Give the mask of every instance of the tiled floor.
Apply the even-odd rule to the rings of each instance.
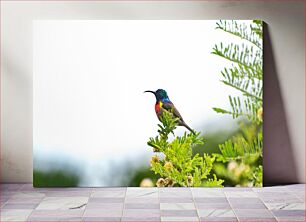
[[[248,222],[255,221],[271,222],[275,221],[284,222],[305,221],[305,185],[295,185],[259,188],[158,188],[52,188],[33,188],[31,184],[1,184],[1,221],[109,221],[113,222],[118,221],[185,221],[189,222],[198,221],[244,221]]]

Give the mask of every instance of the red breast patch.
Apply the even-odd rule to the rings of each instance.
[[[159,112],[161,107],[162,107],[163,103],[160,101],[156,103],[155,106],[155,112],[158,113]]]

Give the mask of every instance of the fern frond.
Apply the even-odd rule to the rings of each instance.
[[[218,46],[217,43],[213,48],[212,54],[218,55],[219,56],[227,60],[238,64],[239,65],[251,70],[256,73],[256,69],[262,67],[262,60],[260,59],[261,51],[262,50],[254,50],[254,48],[253,47],[249,47],[244,44],[240,45],[232,43],[226,46],[224,46],[221,42]]]
[[[262,43],[261,36],[259,36],[257,35],[260,23],[258,23],[256,27],[251,25],[250,27],[244,24],[238,24],[238,22],[237,21],[233,21],[229,22],[225,20],[221,20],[215,25],[217,25],[217,29],[220,29],[231,34],[236,36],[253,44],[259,48],[260,49],[262,49]],[[250,28],[253,32],[250,33]],[[256,20],[254,21],[259,21],[257,20]]]

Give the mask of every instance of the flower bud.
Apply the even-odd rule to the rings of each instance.
[[[155,162],[156,164],[159,160],[159,157],[155,155],[153,156],[152,157],[150,163],[151,163],[151,167]]]
[[[164,187],[166,183],[166,182],[163,178],[159,178],[156,184],[158,188],[159,187]]]
[[[169,187],[173,187],[175,183],[175,181],[174,180],[170,178],[166,178],[165,181],[167,186]]]
[[[173,168],[173,164],[171,162],[167,161],[164,165],[164,166],[167,171],[171,171]]]
[[[187,186],[189,187],[193,185],[193,178],[190,174],[188,177],[187,175]]]

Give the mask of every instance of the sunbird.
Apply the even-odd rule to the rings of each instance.
[[[149,90],[143,91],[146,92],[144,93],[149,92],[154,94],[156,98],[155,109],[156,114],[159,120],[161,121],[161,118],[162,114],[164,111],[172,113],[174,117],[179,119],[178,121],[178,125],[186,127],[188,130],[194,134],[195,134],[193,130],[186,124],[179,112],[174,105],[170,100],[168,96],[166,91],[162,89],[158,89],[157,91],[153,91]]]

